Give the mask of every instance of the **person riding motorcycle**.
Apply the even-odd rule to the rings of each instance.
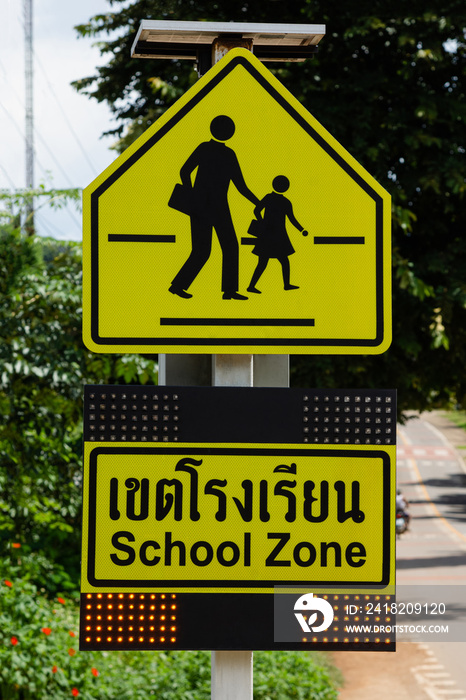
[[[397,489],[396,502],[396,514],[401,513],[405,519],[407,528],[408,528],[410,520],[410,515],[408,510],[409,502],[402,493],[400,489]]]

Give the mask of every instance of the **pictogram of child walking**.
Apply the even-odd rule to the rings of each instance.
[[[279,174],[272,182],[273,191],[265,196],[256,207],[254,211],[256,217],[260,223],[260,235],[252,251],[259,259],[248,288],[248,292],[261,293],[255,286],[266,268],[270,258],[277,258],[281,264],[285,291],[300,288],[290,283],[290,269],[289,256],[295,252],[287,232],[286,225],[287,218],[305,237],[309,233],[300,225],[294,215],[291,201],[282,194],[289,189],[290,183],[287,177]]]

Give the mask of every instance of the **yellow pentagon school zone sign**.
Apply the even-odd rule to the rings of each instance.
[[[384,587],[394,584],[394,551],[395,447],[220,444],[205,445],[162,443],[156,445],[115,443],[85,444],[82,574],[82,593],[145,590],[171,592],[273,592],[273,585],[336,585]]]
[[[208,72],[84,191],[84,343],[94,352],[240,353],[382,353],[391,343],[390,196],[249,51],[235,48]]]

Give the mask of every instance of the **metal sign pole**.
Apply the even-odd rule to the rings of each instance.
[[[289,355],[274,356],[229,355],[212,355],[212,382],[213,386],[252,387],[257,381],[266,386],[277,386],[276,382],[282,380],[281,386],[289,387]],[[211,665],[211,700],[253,700],[253,653],[246,651],[213,651]]]
[[[244,651],[217,651],[212,653],[211,678],[211,700],[253,700],[253,656],[252,652]]]
[[[253,653],[249,651],[213,651],[211,657],[211,700],[253,700]],[[254,359],[254,355],[212,355],[212,386],[252,387],[254,383]],[[200,371],[206,362],[190,362],[190,356],[180,355],[167,356],[163,355],[159,368],[159,384],[178,384],[180,379],[189,380],[194,384],[202,382],[204,371]],[[274,385],[278,378],[288,380],[288,355],[281,356],[259,356],[268,362],[262,367],[261,380],[266,385]],[[205,358],[207,356],[198,356],[198,359]]]
[[[248,651],[213,651],[211,658],[211,700],[253,700],[253,653]],[[212,355],[212,386],[254,387],[254,355]],[[214,42],[212,50],[212,63],[218,62],[231,48],[241,46],[250,50],[253,42],[219,38]],[[275,363],[268,362],[269,372],[266,368],[262,378],[266,384],[268,377],[275,386],[273,376],[277,369],[286,382],[282,386],[289,386],[288,375],[289,355],[275,356]],[[167,383],[167,356],[163,358],[164,370],[164,379]],[[185,365],[186,361],[181,355],[177,364]]]
[[[211,658],[211,700],[253,700],[253,651],[212,651]],[[212,384],[216,386],[253,387],[253,355],[213,355],[212,360]]]

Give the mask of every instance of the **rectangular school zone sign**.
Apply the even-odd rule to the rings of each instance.
[[[390,196],[270,72],[252,53],[244,49],[233,49],[215,65],[84,191],[83,208],[83,335],[86,346],[94,352],[368,354],[385,352],[391,341]]]
[[[396,393],[391,390],[348,390],[211,387],[93,386],[84,387],[84,462],[80,645],[82,649],[282,649],[327,648],[331,638],[333,648],[394,649],[393,636],[380,640],[377,635],[365,639],[345,634],[338,613],[328,634],[303,635],[292,608],[303,591],[326,595],[345,595],[344,605],[358,605],[360,590],[371,606],[390,601],[394,587],[394,514],[396,427]],[[277,635],[277,624],[284,620],[285,635]]]
[[[394,581],[394,446],[325,446],[225,444],[128,444],[102,443],[85,447],[81,615],[81,649],[144,648],[305,648],[310,639],[303,638],[299,628],[293,629],[290,638],[276,638],[277,604],[290,605],[288,598],[273,594],[288,591],[292,602],[304,591],[323,592],[339,589],[347,604],[359,604],[353,592],[363,588],[374,607]],[[352,641],[335,622],[331,632],[334,648]],[[251,621],[260,610],[269,620],[257,631]],[[329,641],[324,634],[313,637],[314,649]],[[372,637],[354,648],[378,648]],[[216,609],[219,615],[219,629],[214,618],[207,620]],[[292,607],[286,625],[294,621]],[[233,621],[228,610],[237,610]]]
[[[175,590],[181,588],[265,588],[278,584],[300,583],[386,585],[390,584],[390,457],[386,452],[370,447],[321,449],[301,446],[196,445],[118,446],[101,444],[87,451],[86,466],[85,519],[86,523],[84,559],[88,590],[134,586],[139,588]]]

